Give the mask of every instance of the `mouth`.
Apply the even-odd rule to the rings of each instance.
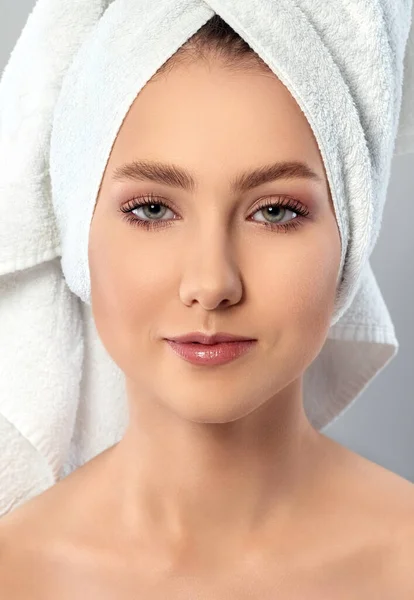
[[[167,342],[174,352],[178,356],[186,361],[196,365],[212,366],[221,365],[233,361],[247,353],[256,344],[257,340],[237,340],[204,344],[196,341],[180,342],[174,341],[167,339]]]
[[[225,342],[232,342],[253,341],[253,338],[222,332],[218,332],[213,334],[209,334],[202,332],[193,332],[178,336],[174,336],[170,338],[164,338],[169,341],[181,343],[197,343],[200,345],[214,345]]]

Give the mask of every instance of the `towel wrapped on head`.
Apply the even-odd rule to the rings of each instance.
[[[394,153],[414,152],[414,59],[411,0],[331,0],[252,0],[248,3],[232,0],[171,0],[154,3],[147,0],[38,0],[14,49],[0,83],[0,396],[0,414],[4,431],[0,454],[7,463],[3,471],[7,485],[0,485],[0,512],[7,512],[118,441],[127,423],[127,409],[123,375],[105,351],[97,335],[91,311],[88,254],[89,229],[101,181],[115,138],[137,94],[171,56],[216,13],[242,37],[287,88],[309,121],[323,159],[341,238],[341,264],[334,315],[324,347],[304,375],[304,406],[314,428],[323,429],[346,410],[380,371],[389,363],[399,349],[394,327],[369,262],[379,232]],[[24,477],[20,462],[6,458],[6,444],[28,452]]]

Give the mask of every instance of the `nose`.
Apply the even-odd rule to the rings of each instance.
[[[213,234],[198,237],[191,246],[191,252],[187,252],[185,258],[185,266],[180,286],[180,298],[185,305],[190,306],[196,301],[206,310],[212,310],[222,306],[223,308],[238,303],[242,297],[243,287],[238,266],[228,236],[219,234],[215,230]]]

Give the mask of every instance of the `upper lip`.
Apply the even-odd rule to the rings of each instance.
[[[196,342],[207,345],[209,345],[221,342],[227,342],[243,340],[252,340],[253,338],[242,336],[221,332],[216,333],[212,335],[204,334],[200,332],[192,332],[181,336],[177,336],[165,338],[171,341],[179,342],[183,343]]]

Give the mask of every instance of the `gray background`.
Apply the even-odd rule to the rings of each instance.
[[[332,425],[325,430],[325,434],[370,460],[414,482],[414,319],[413,312],[414,264],[414,155],[394,157],[381,233],[371,259],[372,266],[395,326],[400,348],[396,358],[378,375],[350,409]],[[0,0],[0,70],[2,70],[34,4],[35,0]]]

